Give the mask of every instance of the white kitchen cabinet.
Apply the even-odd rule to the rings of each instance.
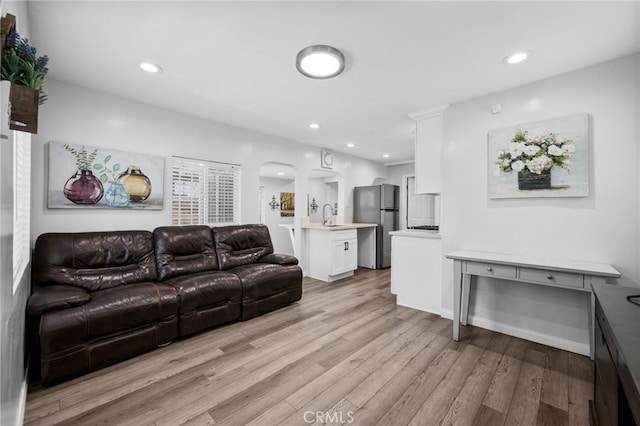
[[[442,185],[443,120],[443,112],[449,105],[444,105],[429,110],[417,112],[409,115],[412,119],[416,120],[415,149],[415,163],[416,193],[441,193]]]
[[[442,242],[438,233],[429,231],[411,230],[391,232],[392,238],[391,292],[396,295],[396,304],[436,314],[441,314],[441,296],[442,276],[441,272],[442,256]]]
[[[355,270],[358,266],[358,246],[357,233],[356,229],[339,230],[333,231],[322,229],[308,229],[307,240],[309,247],[309,271],[308,275],[313,278],[329,282],[352,276]]]
[[[347,239],[348,240],[333,241],[332,246],[332,254],[331,275],[337,275],[357,269],[357,238]]]

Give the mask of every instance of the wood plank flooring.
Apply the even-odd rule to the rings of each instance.
[[[329,284],[305,278],[302,301],[252,320],[225,325],[54,387],[44,388],[32,383],[28,392],[25,424],[120,425],[307,425],[311,424],[406,425],[588,425],[588,401],[592,396],[592,362],[586,357],[471,326],[461,327],[461,342],[451,341],[452,322],[435,315],[397,306],[389,288],[390,271],[360,269],[354,277]]]

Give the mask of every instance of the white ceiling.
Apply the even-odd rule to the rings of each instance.
[[[28,11],[34,46],[50,56],[50,77],[214,121],[385,163],[394,163],[413,159],[413,123],[406,114],[447,103],[451,104],[640,51],[640,2],[599,2],[495,2],[357,1],[289,2],[149,1],[47,1],[29,1]],[[296,72],[295,55],[306,46],[326,43],[342,50],[347,62],[344,74],[329,80],[312,80]],[[522,48],[532,52],[530,59],[514,67],[502,64],[503,57]],[[152,60],[164,68],[164,73],[150,76],[137,68],[138,60]],[[323,126],[314,132],[307,127],[311,121]],[[350,141],[357,145],[352,150],[344,146]]]

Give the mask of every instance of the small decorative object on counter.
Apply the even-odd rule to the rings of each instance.
[[[126,171],[117,178],[116,182],[122,184],[129,195],[130,202],[136,202],[140,203],[145,201],[151,194],[152,187],[150,179],[135,165],[130,165]]]

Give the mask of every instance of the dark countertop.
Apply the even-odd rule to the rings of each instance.
[[[618,372],[631,409],[636,422],[640,423],[640,306],[627,301],[626,297],[630,295],[640,295],[640,288],[626,287],[606,284],[602,285],[594,284],[592,288],[601,307],[612,331],[614,340],[619,352],[618,359]]]

